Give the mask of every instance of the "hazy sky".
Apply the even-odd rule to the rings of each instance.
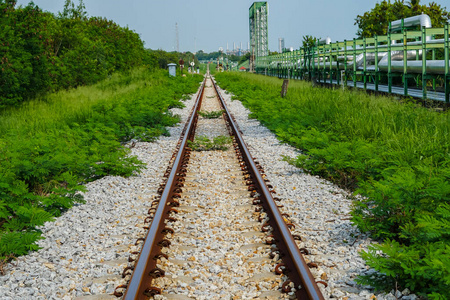
[[[193,51],[203,50],[207,52],[217,51],[221,47],[232,49],[234,42],[238,47],[242,41],[243,49],[247,49],[249,37],[249,18],[248,9],[254,1],[249,0],[103,0],[84,0],[85,6],[89,16],[101,16],[114,21],[122,26],[127,26],[138,33],[145,42],[145,48],[162,49],[168,51],[176,50],[176,35],[175,24],[178,23],[180,51]],[[310,35],[322,38],[329,36],[333,42],[355,38],[357,28],[354,24],[355,17],[373,8],[379,0],[274,0],[269,2],[269,47],[271,51],[278,51],[278,38],[283,37],[285,41],[285,46],[299,48],[303,35]],[[33,0],[43,10],[56,13],[62,10],[65,0]],[[450,4],[448,0],[433,0],[437,3],[450,10]],[[30,0],[18,0],[18,5],[27,5]],[[423,5],[431,1],[422,1]],[[79,0],[73,0],[77,5]]]

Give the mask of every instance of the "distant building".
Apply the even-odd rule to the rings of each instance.
[[[242,49],[242,42],[240,47],[236,46],[236,43],[233,43],[233,48],[232,50],[228,50],[227,48],[226,54],[229,55],[234,55],[239,56],[244,55],[249,51],[247,50]]]
[[[250,70],[253,71],[253,63],[255,59],[262,56],[266,56],[269,54],[268,41],[268,6],[267,2],[254,2],[249,9],[249,16],[250,38],[250,51],[251,55],[250,60]]]
[[[285,48],[285,42],[284,38],[279,38],[278,41],[279,47],[279,51],[277,52],[282,53],[283,53],[283,51]]]

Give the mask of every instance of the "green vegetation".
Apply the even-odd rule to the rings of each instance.
[[[212,75],[216,73],[217,64],[214,62],[210,63],[201,63],[200,66],[200,71],[202,74],[206,74],[207,70],[209,65],[209,70]]]
[[[207,137],[205,136],[197,136],[194,141],[188,141],[188,145],[192,150],[197,151],[207,151],[220,150],[224,151],[228,149],[227,145],[232,143],[232,141],[231,137],[224,136],[220,136],[214,137],[212,141]]]
[[[92,86],[62,91],[30,101],[18,108],[10,108],[2,112],[0,124],[0,260],[24,254],[39,247],[34,243],[42,237],[37,227],[59,215],[76,203],[82,203],[83,199],[79,192],[84,190],[83,184],[108,175],[130,176],[145,166],[135,156],[129,156],[129,149],[124,145],[129,140],[151,141],[161,134],[167,134],[166,126],[170,126],[178,122],[178,118],[168,113],[169,108],[183,106],[179,99],[186,93],[194,93],[202,76],[193,76],[169,78],[166,71],[152,71],[140,68],[121,75],[115,73],[109,78]]]
[[[304,49],[315,47],[317,42],[319,39],[315,37],[308,35],[304,36],[303,35],[302,48],[306,48]]]
[[[249,52],[245,54],[246,55],[241,56],[240,60],[238,61],[238,65],[240,65],[249,60],[250,58],[250,54]]]
[[[182,106],[180,99],[185,94],[195,92],[202,77],[196,75],[185,77],[168,78],[167,72],[158,68],[167,68],[167,63],[178,62],[179,54],[157,50],[146,50],[138,34],[113,22],[102,18],[88,17],[82,0],[76,5],[70,0],[66,0],[62,12],[56,15],[43,11],[32,2],[25,7],[19,6],[12,0],[0,0],[0,61],[1,65],[0,82],[0,273],[3,273],[3,263],[38,247],[35,242],[42,237],[38,227],[58,216],[76,203],[82,203],[83,184],[108,175],[129,176],[141,170],[144,166],[137,158],[129,155],[129,149],[125,146],[128,141],[152,141],[161,134],[168,134],[166,127],[177,123],[179,119],[168,112],[169,108]]]
[[[431,298],[440,299],[450,294],[450,188],[450,124],[449,112],[437,113],[410,103],[402,103],[391,98],[370,96],[362,92],[314,88],[308,83],[291,80],[286,98],[280,98],[281,80],[243,73],[220,73],[215,76],[221,87],[233,93],[252,111],[251,116],[260,120],[263,124],[276,133],[281,140],[303,150],[304,154],[295,159],[295,164],[314,174],[331,180],[342,186],[353,190],[362,197],[354,200],[353,221],[362,232],[370,232],[373,237],[383,242],[362,255],[368,264],[380,272],[376,275],[360,278],[361,283],[368,283],[381,289],[408,288]]]
[[[200,64],[197,57],[190,52],[181,53],[175,52],[166,52],[162,50],[147,50],[152,58],[152,60],[157,62],[159,68],[165,69],[169,68],[166,66],[170,63],[177,63],[179,71],[179,61],[182,60],[184,61],[184,68],[183,73],[187,75],[190,62],[194,61],[195,65],[195,70]]]
[[[227,55],[222,51],[213,52],[209,53],[206,53],[201,50],[200,50],[196,53],[196,57],[200,60],[205,61],[211,61],[209,62],[215,61],[220,57],[228,57],[229,60],[235,62],[239,61],[240,57],[236,55]]]
[[[212,111],[208,112],[200,111],[197,113],[204,118],[209,119],[214,119],[218,118],[222,116],[224,112],[224,110],[221,110],[217,111]]]
[[[217,70],[218,66],[217,63],[213,63],[215,62],[209,64],[209,70],[211,75],[213,75],[218,72]]]
[[[155,61],[148,55],[138,34],[113,22],[102,18],[93,17],[87,18],[82,0],[76,8],[71,0],[66,0],[63,11],[56,16],[48,12],[44,12],[32,2],[25,7],[15,8],[15,1],[9,0],[0,0],[0,25],[2,29],[0,33],[0,59],[1,63],[0,84],[0,109],[10,106],[16,106],[24,101],[48,92],[95,83],[106,78],[115,72],[129,70],[144,63],[152,67],[156,66]]]
[[[358,15],[354,24],[358,26],[357,37],[372,37],[375,35],[386,35],[389,27],[389,22],[413,16],[419,15],[422,13],[426,14],[430,16],[433,27],[444,27],[444,26],[450,18],[450,12],[449,12],[438,4],[434,2],[429,3],[429,5],[421,5],[419,0],[412,0],[405,4],[403,0],[388,1],[384,0],[379,3],[376,3],[374,8],[363,15]]]

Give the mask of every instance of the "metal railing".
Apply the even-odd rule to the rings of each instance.
[[[406,96],[412,96],[411,90],[417,90],[413,96],[425,99],[433,99],[435,92],[441,94],[437,99],[448,103],[450,99],[450,78],[449,65],[450,39],[449,32],[450,24],[446,24],[444,28],[423,28],[419,30],[408,30],[404,29],[398,33],[391,32],[386,35],[367,38],[348,40],[341,42],[318,44],[312,47],[274,55],[256,58],[256,73],[287,78],[316,80],[317,82],[357,87],[357,86],[367,89],[369,84],[374,91],[380,91],[380,86],[385,85],[384,92],[393,93],[396,86],[396,93]],[[433,91],[433,98],[429,95],[428,91]]]

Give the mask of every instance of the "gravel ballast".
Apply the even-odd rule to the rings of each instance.
[[[278,258],[270,259],[271,246],[264,243],[267,233],[260,232],[262,223],[257,220],[261,213],[256,212],[237,155],[230,142],[225,150],[191,151],[183,188],[177,209],[176,221],[169,224],[175,233],[171,236],[171,246],[162,250],[169,258],[161,258],[157,266],[165,271],[165,276],[155,280],[152,285],[162,289],[163,293],[154,299],[189,299],[210,300],[233,299],[289,299],[289,295],[280,293],[281,284],[287,279],[285,275],[277,275],[273,271],[277,263],[282,262]],[[200,116],[197,123],[195,140],[205,136],[211,139],[229,134],[223,117],[209,119]],[[216,112],[222,109],[210,80],[206,81],[201,111]]]
[[[160,184],[183,127],[169,128],[171,137],[161,137],[154,143],[136,143],[131,153],[147,164],[147,168],[135,176],[127,178],[109,176],[88,184],[84,195],[86,203],[73,207],[54,222],[48,222],[42,228],[44,240],[39,241],[40,250],[19,258],[7,267],[6,275],[0,277],[0,294],[2,299],[117,299],[112,295],[115,287],[125,283],[121,276],[137,238],[144,236],[143,221]],[[306,174],[282,160],[282,155],[294,157],[300,154],[292,147],[280,143],[274,135],[257,121],[248,118],[249,111],[238,101],[231,101],[231,95],[221,92],[237,121],[252,155],[260,162],[284,206],[281,210],[290,214],[295,226],[293,233],[301,235],[302,239],[301,247],[307,248],[310,252],[306,259],[317,264],[318,268],[311,269],[314,275],[328,284],[326,288],[320,285],[326,299],[396,299],[393,294],[375,296],[371,288],[358,286],[354,281],[356,276],[365,272],[371,272],[360,257],[359,252],[366,249],[371,242],[367,235],[361,234],[348,220],[351,204],[345,191],[322,179]],[[197,95],[193,95],[191,99],[185,102],[185,109],[173,109],[172,113],[181,115],[183,123],[187,118]],[[416,299],[407,290],[404,294],[403,299]]]
[[[160,184],[164,173],[180,136],[183,126],[169,128],[170,137],[161,136],[155,143],[135,143],[135,147],[131,149],[131,155],[135,155],[148,166],[140,174],[127,178],[108,176],[86,185],[87,191],[84,195],[85,204],[75,206],[55,221],[46,223],[42,228],[44,240],[37,242],[42,249],[19,258],[7,267],[7,274],[0,277],[0,294],[2,299],[78,299],[118,299],[114,296],[107,296],[113,293],[116,286],[125,283],[121,275],[126,266],[130,252],[135,250],[134,244],[137,238],[144,236],[143,221]],[[172,109],[173,113],[181,116],[184,124],[197,97],[196,93],[188,100],[183,103],[187,106],[183,109]]]

